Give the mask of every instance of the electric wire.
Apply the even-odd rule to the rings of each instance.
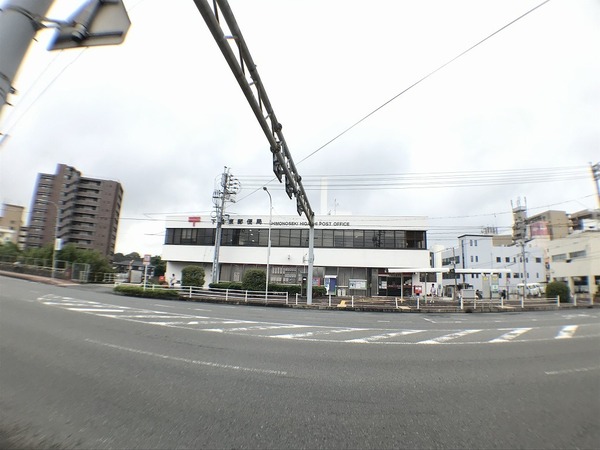
[[[376,108],[334,137],[305,157],[299,161],[296,165],[300,164],[308,159],[339,138],[389,104],[402,95],[458,59],[475,48],[510,26],[539,8],[549,2],[551,0],[546,0],[514,19],[489,35],[438,67],[421,78]]]

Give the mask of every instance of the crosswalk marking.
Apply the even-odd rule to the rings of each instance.
[[[420,344],[438,344],[446,342],[452,340],[471,334],[476,333],[482,330],[478,330],[472,329],[474,330],[464,330],[457,332],[441,336],[437,338],[417,342]]]
[[[288,339],[294,339],[311,338],[315,336],[322,335],[320,336],[334,334],[351,332],[364,330],[365,329],[351,328],[342,328],[338,329],[321,329],[316,331],[312,331],[303,333],[277,335],[271,336],[275,338]]]
[[[252,331],[270,330],[274,329],[291,328],[303,328],[308,326],[302,325],[279,325],[263,326],[259,325],[259,326],[244,327],[232,328],[212,328],[204,329],[204,331],[208,331],[222,333],[229,332]]]
[[[152,325],[176,327],[216,333],[227,333],[265,338],[290,339],[337,343],[382,344],[477,344],[511,342],[546,341],[556,339],[599,337],[598,329],[593,330],[583,325],[521,327],[517,328],[447,330],[421,329],[386,329],[273,323],[247,320],[221,318],[171,312],[110,304],[52,295],[45,295],[37,298],[44,305],[60,307],[66,310]],[[427,336],[439,336],[423,340],[403,337],[427,332]],[[525,338],[522,336],[532,331],[536,330]],[[467,337],[482,332],[478,337]],[[587,331],[577,333],[578,329]],[[494,332],[498,337],[490,336]]]
[[[561,329],[555,338],[556,339],[563,339],[572,338],[574,334],[578,327],[577,325],[568,325],[570,326],[565,326],[561,328]]]
[[[513,340],[523,334],[531,330],[533,328],[518,328],[510,331],[504,334],[497,338],[490,341],[489,342],[493,343],[508,342]]]
[[[111,309],[91,308],[79,308],[69,307],[68,310],[80,312],[95,312],[100,313],[113,312],[123,312],[126,310],[122,309]]]
[[[418,333],[425,331],[426,330],[406,330],[398,332],[392,332],[383,334],[375,335],[363,338],[352,339],[344,341],[350,343],[366,343],[378,341],[392,338],[398,336],[403,336]]]

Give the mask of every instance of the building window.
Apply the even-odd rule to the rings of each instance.
[[[501,257],[496,257],[496,261],[497,263],[501,263]]]

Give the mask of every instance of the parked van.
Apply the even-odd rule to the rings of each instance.
[[[529,297],[541,297],[545,292],[544,286],[539,283],[527,283],[527,287],[526,290],[525,295]],[[521,283],[516,286],[517,290],[517,294],[523,294],[523,283]]]

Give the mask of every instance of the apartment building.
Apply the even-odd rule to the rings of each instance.
[[[57,237],[62,244],[72,243],[81,249],[96,250],[110,259],[114,253],[123,194],[121,184],[115,181],[84,177],[76,168],[58,163],[55,174],[39,174],[30,212],[26,242],[26,248],[36,248],[52,243]]]

